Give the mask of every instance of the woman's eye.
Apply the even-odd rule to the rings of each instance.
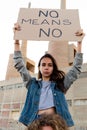
[[[45,66],[47,64],[43,63],[42,66]]]
[[[47,66],[52,67],[53,65],[52,64],[48,64]],[[45,62],[44,64],[43,62],[42,66],[46,66]]]
[[[51,67],[54,65],[50,64],[48,65]]]

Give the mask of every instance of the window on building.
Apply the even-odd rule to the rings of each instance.
[[[11,117],[10,118],[14,120],[18,120],[20,113],[18,110],[16,111],[11,111]]]
[[[87,127],[83,126],[77,126],[76,125],[75,130],[87,130]]]
[[[68,105],[71,106],[72,106],[72,100],[67,100]]]
[[[77,99],[75,100],[74,101],[74,105],[87,105],[87,99]]]
[[[82,71],[79,77],[80,78],[87,78],[87,71],[83,72]]]

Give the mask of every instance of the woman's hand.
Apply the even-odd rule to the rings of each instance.
[[[20,51],[20,45],[19,40],[15,40],[14,45],[14,51]],[[20,31],[21,29],[20,25],[17,23],[15,23],[13,28],[14,36],[16,31]]]
[[[83,39],[85,35],[85,32],[84,34],[83,29],[78,30],[75,34],[77,37],[78,35],[78,39],[80,36],[82,40]],[[82,41],[77,41],[80,42]]]
[[[13,29],[14,33],[17,31],[21,31],[21,28],[19,24],[17,23],[15,23]]]
[[[83,31],[83,29],[79,30],[75,33],[76,37],[77,35],[79,39],[80,36],[82,40],[83,38],[84,38],[85,34]],[[79,41],[78,40],[77,47],[77,52],[81,53],[82,45],[82,41],[83,40]]]

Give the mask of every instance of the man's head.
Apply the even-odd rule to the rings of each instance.
[[[53,114],[49,115],[43,115],[39,118],[34,121],[28,126],[28,130],[68,130],[68,128],[65,122],[62,118],[62,117],[57,114]]]

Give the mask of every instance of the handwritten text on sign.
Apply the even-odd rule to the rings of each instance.
[[[78,39],[79,38],[75,36],[75,32],[79,29],[80,29],[80,24],[79,19],[78,10],[66,10],[48,9],[35,9],[21,8],[19,12],[18,18],[18,22],[21,27],[21,31],[18,31],[14,37],[14,39],[25,40],[31,40],[54,41],[64,40],[71,41],[77,41]]]

